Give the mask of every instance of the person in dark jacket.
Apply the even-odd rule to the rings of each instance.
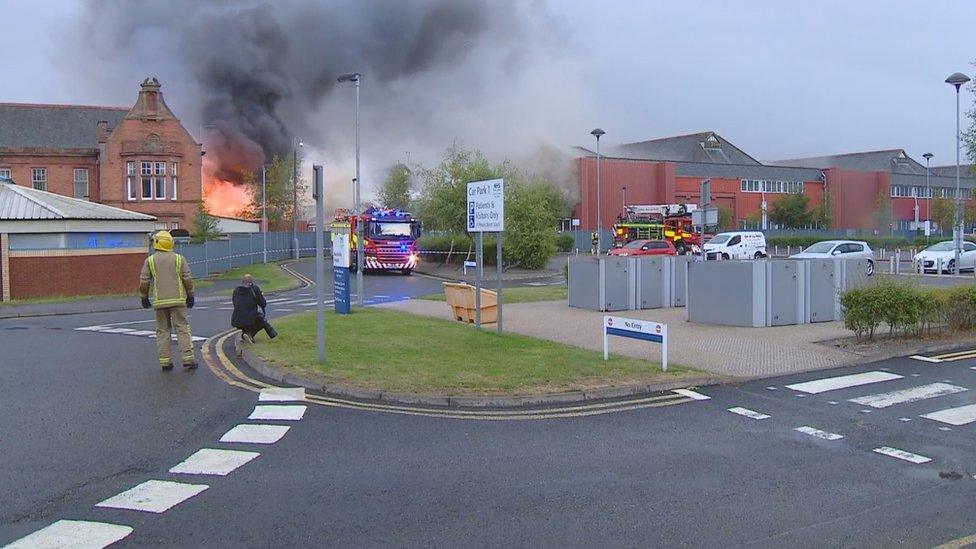
[[[277,334],[273,327],[267,322],[265,315],[267,303],[258,285],[254,283],[252,275],[245,274],[241,282],[235,289],[232,296],[233,310],[231,321],[232,326],[241,330],[240,340],[249,344],[254,342],[254,338],[259,331],[265,330],[270,338],[274,338]],[[238,345],[238,354],[242,353],[242,347]]]

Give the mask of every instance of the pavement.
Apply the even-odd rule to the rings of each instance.
[[[243,383],[214,368],[162,373],[154,364],[154,341],[131,332],[79,330],[90,326],[146,327],[151,313],[140,310],[0,320],[0,487],[0,546],[19,541],[26,547],[67,540],[95,547],[194,546],[437,546],[872,547],[964,546],[976,541],[972,500],[976,482],[976,352],[883,362],[693,390],[679,399],[663,394],[642,406],[582,414],[567,406],[560,416],[474,415],[432,418],[405,407],[361,406],[268,388],[264,381]],[[367,277],[367,301],[433,293],[440,282],[422,277]],[[226,332],[229,313],[218,304],[190,312],[194,335],[207,338]],[[305,289],[285,293],[270,312],[306,310]],[[307,276],[312,264],[304,261],[295,267]]]

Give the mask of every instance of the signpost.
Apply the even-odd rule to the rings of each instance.
[[[701,182],[700,189],[700,200],[699,209],[703,210],[711,204],[711,178],[706,178]],[[707,257],[704,250],[704,243],[705,223],[706,219],[698,226],[699,234],[699,240],[700,256],[703,261]],[[717,223],[717,210],[716,212],[716,225]]]
[[[606,315],[604,319],[604,360],[609,360],[609,336],[615,336],[648,341],[662,344],[662,370],[667,372],[668,344],[668,334],[667,325],[648,321]]]
[[[477,267],[476,272],[476,327],[481,330],[481,289],[483,270],[483,232],[496,232],[497,264],[497,290],[498,310],[497,329],[500,334],[503,330],[502,302],[502,243],[504,228],[504,179],[488,180],[467,183],[467,231],[477,233],[476,250]]]
[[[574,248],[577,256],[579,253],[579,236],[580,219],[574,217],[571,222],[574,232]]]
[[[315,215],[316,219],[315,238],[316,253],[315,258],[316,284],[317,345],[317,356],[319,365],[324,363],[326,354],[325,331],[324,279],[325,275],[324,262],[324,220],[323,165],[313,165],[313,197],[315,201]]]
[[[334,229],[332,236],[333,277],[334,295],[334,309],[337,314],[351,314],[351,302],[349,280],[349,272],[351,263],[350,240],[350,232],[338,232]]]

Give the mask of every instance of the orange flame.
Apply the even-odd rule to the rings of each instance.
[[[203,174],[203,191],[205,203],[210,213],[214,215],[228,217],[238,217],[242,211],[251,203],[251,194],[247,188],[230,181],[222,180],[215,176],[213,166],[207,157],[204,157]]]

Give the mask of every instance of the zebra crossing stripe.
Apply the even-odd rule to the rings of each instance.
[[[936,358],[928,357],[920,355],[913,355],[909,358],[916,360],[933,363],[939,363],[943,360]]]
[[[771,416],[764,414],[748,409],[740,407],[728,408],[729,412],[751,418],[757,420],[761,420],[770,418]]]
[[[708,400],[712,398],[697,392],[687,389],[677,389],[672,392],[691,398],[695,400]]]
[[[170,469],[169,473],[180,474],[212,475],[225,476],[261,455],[255,452],[204,448],[198,451],[179,464]]]
[[[308,407],[304,405],[258,405],[247,419],[254,420],[271,420],[294,421],[301,420]]]
[[[277,402],[304,401],[306,397],[305,387],[273,387],[260,391],[258,400],[261,402]]]
[[[892,392],[871,395],[850,399],[849,402],[872,407],[877,409],[886,408],[894,405],[919,401],[967,391],[967,388],[944,383],[933,383],[930,384]]]
[[[841,376],[825,378],[797,384],[786,385],[786,387],[803,393],[814,394],[886,381],[904,378],[900,375],[881,371],[874,371],[865,373]]]
[[[268,425],[242,424],[233,428],[221,437],[220,442],[229,443],[273,444],[280,440],[287,432],[290,428],[289,426],[277,425]]]
[[[976,404],[946,409],[922,415],[921,417],[944,423],[951,425],[958,426],[964,425],[976,421]]]
[[[916,464],[920,464],[930,462],[930,458],[902,450],[890,447],[881,447],[873,449],[873,452],[880,454],[889,456]]]
[[[150,480],[99,503],[95,507],[121,509],[157,513],[162,513],[176,505],[208,489],[209,485],[199,484],[190,484],[168,481]]]
[[[844,438],[842,435],[831,433],[808,426],[804,426],[793,429],[796,431],[829,441],[838,440]]]
[[[60,520],[46,527],[5,546],[6,549],[49,548],[104,548],[123,539],[133,532],[133,527],[108,523],[72,520]]]

